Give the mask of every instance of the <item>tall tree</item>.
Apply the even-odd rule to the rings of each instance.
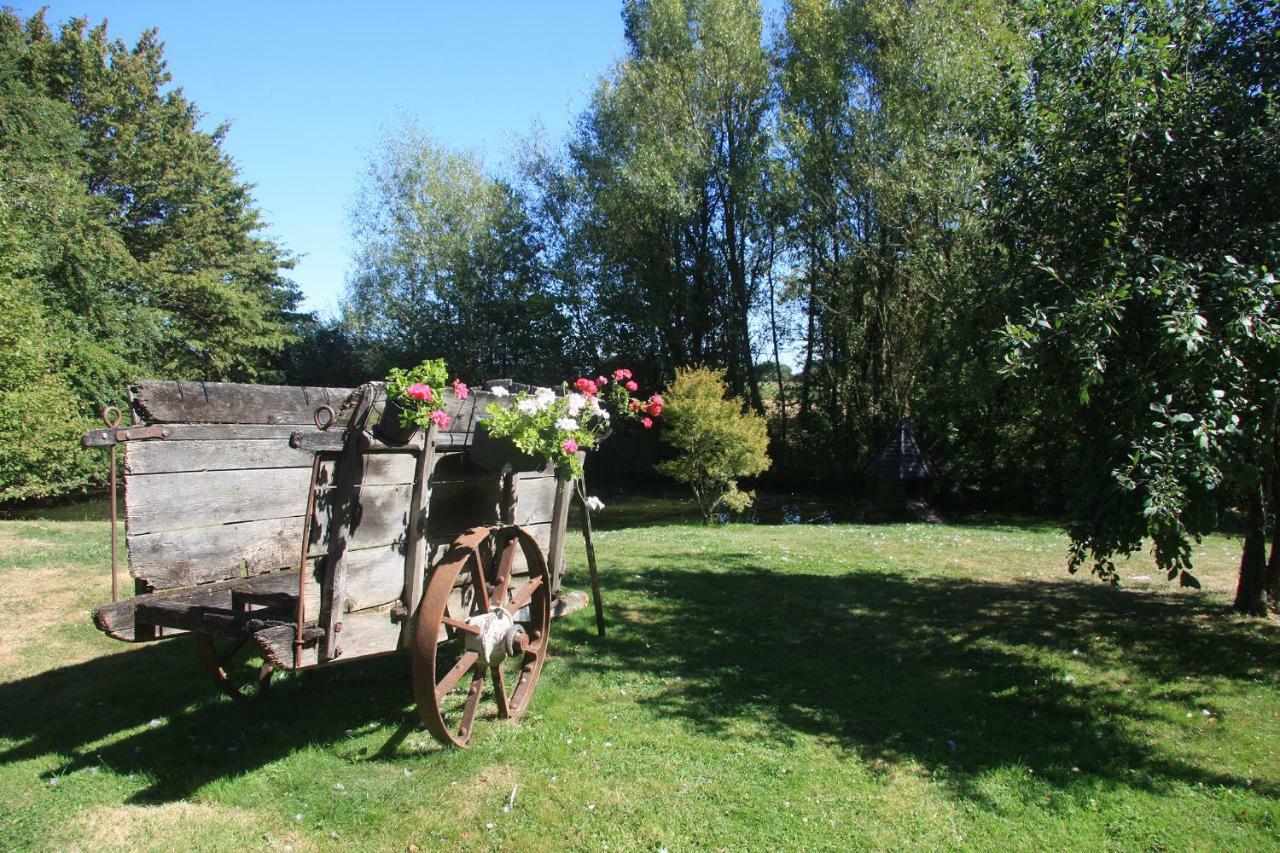
[[[388,138],[371,167],[352,213],[358,251],[345,305],[346,318],[362,341],[374,351],[378,371],[427,358],[445,357],[454,371],[474,379],[519,376],[546,382],[559,381],[574,368],[565,344],[571,332],[544,269],[537,230],[511,185],[487,175],[475,154],[451,152],[433,144],[422,132],[410,127]]]
[[[840,449],[847,477],[859,470],[889,424],[908,413],[928,394],[922,382],[934,353],[949,346],[949,326],[966,303],[957,297],[981,251],[980,220],[983,147],[974,108],[998,89],[1016,45],[1002,4],[936,0],[908,5],[875,0],[793,0],[776,51],[782,98],[780,135],[789,167],[788,267],[792,274],[792,296],[802,304],[807,330],[800,394],[801,445]]]
[[[767,254],[767,164],[771,95],[759,4],[753,0],[629,0],[622,11],[629,54],[599,86],[571,149],[592,216],[584,223],[591,245],[603,260],[602,297],[615,329],[639,339],[637,356],[651,356],[664,373],[681,364],[703,362],[725,366],[730,386],[758,409],[762,406],[754,365],[751,319],[759,304]]]
[[[220,150],[222,135],[198,130],[199,112],[171,83],[155,32],[145,33],[133,49],[108,39],[105,24],[91,29],[82,19],[66,23],[55,36],[40,13],[25,21],[8,10],[0,12],[0,272],[9,300],[4,338],[15,343],[0,366],[0,383],[5,389],[4,447],[32,435],[41,435],[42,461],[15,462],[0,478],[0,500],[57,494],[91,482],[85,454],[75,443],[49,442],[48,417],[59,423],[58,435],[84,427],[104,402],[120,402],[126,381],[141,375],[245,380],[270,375],[272,362],[290,336],[287,314],[297,300],[297,290],[280,275],[290,262],[277,245],[262,236],[259,216],[231,161]],[[13,402],[21,395],[46,402],[29,406]],[[37,345],[18,345],[18,336]]]
[[[1191,584],[1191,541],[1221,523],[1222,513],[1238,506],[1245,537],[1235,609],[1264,613],[1266,515],[1274,510],[1280,367],[1280,314],[1274,270],[1280,257],[1280,199],[1271,190],[1280,180],[1275,95],[1280,56],[1275,3],[1132,0],[1122,3],[1044,1],[1029,7],[1034,49],[1027,82],[1002,128],[1009,157],[994,186],[993,223],[1011,264],[990,293],[1019,307],[1005,331],[1010,370],[1034,387],[1041,416],[1054,429],[1074,437],[1060,463],[1074,488],[1070,505],[1073,568],[1088,561],[1104,579],[1118,576],[1113,557],[1136,551],[1149,536],[1158,565]]]

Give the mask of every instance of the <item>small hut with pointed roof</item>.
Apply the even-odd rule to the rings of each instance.
[[[891,431],[880,451],[872,460],[865,471],[876,481],[877,502],[884,510],[894,513],[904,513],[907,509],[908,501],[924,501],[927,497],[928,483],[937,476],[933,462],[918,442],[908,421],[904,419],[899,421]]]

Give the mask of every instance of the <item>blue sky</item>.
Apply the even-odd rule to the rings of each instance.
[[[492,165],[501,160],[510,138],[539,122],[557,139],[585,105],[595,81],[623,52],[620,3],[613,0],[560,0],[544,2],[505,0],[431,0],[417,3],[239,2],[111,2],[104,0],[47,3],[18,3],[13,7],[25,17],[46,5],[51,25],[79,15],[95,23],[106,17],[111,35],[132,44],[143,29],[158,27],[174,79],[205,114],[206,130],[225,120],[233,124],[224,148],[235,159],[245,180],[256,185],[255,196],[273,235],[302,259],[292,276],[306,295],[305,308],[328,314],[336,309],[350,257],[348,206],[380,136],[410,116],[444,146],[480,149]]]

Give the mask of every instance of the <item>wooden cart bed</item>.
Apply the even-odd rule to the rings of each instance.
[[[349,660],[406,647],[425,577],[451,541],[470,527],[499,523],[501,478],[471,465],[466,453],[478,411],[497,398],[480,389],[463,402],[448,394],[449,429],[416,436],[405,448],[391,448],[364,435],[357,452],[337,450],[350,411],[341,411],[351,389],[141,381],[130,388],[134,427],[156,427],[163,435],[118,442],[123,449],[125,552],[138,595],[95,609],[94,623],[109,636],[128,641],[145,641],[187,632],[253,637],[270,661],[283,669],[331,661],[336,631],[341,631],[340,658]],[[514,521],[528,530],[549,559],[556,616],[585,604],[581,593],[558,594],[571,483],[549,469],[518,474]],[[330,448],[321,453],[303,594],[305,647],[296,661],[293,648],[302,539],[315,448]],[[327,613],[336,553],[342,564],[342,612]],[[318,434],[313,417],[321,405],[332,407],[339,420],[325,435]],[[85,436],[87,445],[114,443],[117,431],[106,429]]]

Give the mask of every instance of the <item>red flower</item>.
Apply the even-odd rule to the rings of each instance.
[[[654,417],[660,416],[663,410],[663,405],[651,401],[645,407],[645,411],[650,415]]]
[[[408,397],[425,402],[433,401],[433,392],[430,386],[420,383],[413,383],[405,392]]]
[[[638,390],[638,386],[636,382],[630,380],[625,383],[624,387],[630,392],[634,392]]]
[[[628,403],[629,409],[633,411],[637,411],[642,407],[639,401],[634,399],[630,399]]]
[[[598,386],[593,380],[583,377],[575,380],[574,387],[581,393],[588,397],[594,397],[598,392]]]
[[[650,429],[653,425],[653,421],[648,417],[643,417],[640,422],[642,426],[646,429]]]

